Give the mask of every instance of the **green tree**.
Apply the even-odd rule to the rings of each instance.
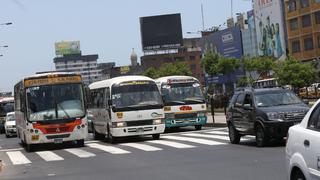
[[[247,85],[253,85],[253,83],[260,79],[263,75],[268,75],[273,70],[275,62],[275,59],[271,57],[261,56],[263,57],[246,57],[246,56],[242,58],[244,68],[248,77],[246,77],[247,81]]]
[[[165,76],[178,75],[184,75],[188,76],[192,75],[192,73],[190,69],[186,63],[182,62],[177,62],[173,63],[167,63],[162,66],[158,70],[154,68],[149,68],[142,74],[151,78],[157,78]]]
[[[309,85],[314,82],[314,81],[316,77],[316,72],[315,67],[311,64],[301,63],[299,62],[291,56],[290,57],[289,55],[287,59],[283,61],[279,61],[276,63],[274,68],[278,83],[281,85],[291,85],[294,89],[298,88],[301,88]]]

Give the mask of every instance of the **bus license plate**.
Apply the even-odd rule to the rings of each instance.
[[[54,139],[54,142],[55,144],[59,144],[63,142],[63,139]]]
[[[144,132],[144,129],[142,128],[138,128],[138,130],[137,130],[139,133]]]

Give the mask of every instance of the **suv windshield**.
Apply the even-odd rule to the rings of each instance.
[[[299,104],[303,102],[295,95],[292,92],[288,91],[273,91],[271,92],[270,92],[262,94],[258,94],[255,96],[255,100],[258,107],[279,106],[282,105],[284,105]]]
[[[31,87],[26,89],[27,101],[27,111],[28,119],[31,121],[56,120],[57,119],[68,119],[72,118],[81,117],[85,114],[83,98],[82,85],[80,84],[60,84],[58,85],[51,85]]]
[[[198,83],[180,83],[178,84],[162,85],[161,91],[164,96],[165,105],[170,105],[189,104],[195,104],[204,103],[205,101],[202,92],[200,88],[200,84]]]
[[[150,108],[162,108],[163,105],[160,94],[157,88],[156,84],[148,81],[145,81],[141,82],[128,82],[121,84],[112,86],[112,100],[114,108],[114,111],[123,111],[136,110]]]

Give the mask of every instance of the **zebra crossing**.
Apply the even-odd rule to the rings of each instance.
[[[58,161],[62,161],[69,158],[65,153],[61,153],[61,151],[65,152],[70,155],[74,157],[81,158],[90,158],[98,156],[97,152],[107,153],[113,155],[129,155],[136,150],[146,152],[153,152],[162,151],[170,148],[179,149],[183,149],[196,148],[200,146],[215,146],[228,145],[229,143],[228,133],[226,128],[221,128],[217,129],[213,129],[200,131],[186,132],[170,134],[163,134],[160,140],[149,140],[141,142],[134,142],[120,143],[116,145],[98,141],[86,141],[85,144],[86,147],[80,148],[71,148],[52,151],[40,151],[33,153],[28,153],[24,151],[25,150],[20,148],[4,151],[0,151],[0,157],[6,154],[7,158],[3,161],[7,165],[22,165],[34,163],[30,160],[29,156],[36,155],[41,158],[36,158],[47,162]],[[248,140],[253,139],[252,137],[245,137],[244,140]]]

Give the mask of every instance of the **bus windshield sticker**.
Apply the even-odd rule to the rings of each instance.
[[[150,81],[130,81],[128,82],[120,83],[119,86],[123,86],[134,85],[141,85],[150,84]]]

